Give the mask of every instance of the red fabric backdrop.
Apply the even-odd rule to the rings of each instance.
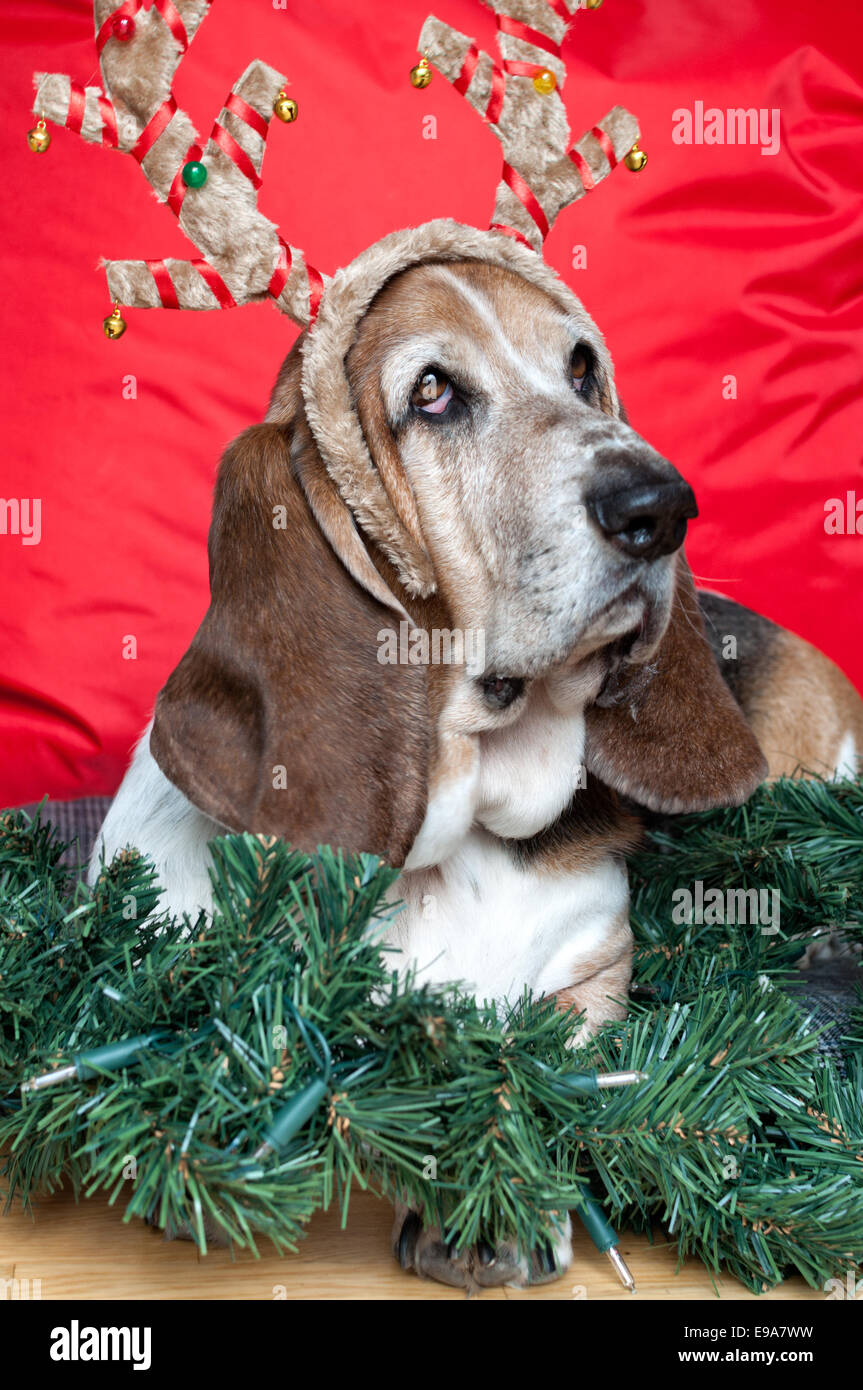
[[[565,93],[575,138],[618,100],[639,115],[650,165],[637,177],[622,169],[557,222],[546,255],[581,295],[609,338],[631,422],[693,482],[702,508],[687,548],[698,576],[816,642],[861,683],[863,619],[856,599],[863,562],[863,537],[825,534],[824,502],[852,490],[863,500],[860,343],[863,324],[863,90],[863,17],[858,0],[770,0],[730,6],[726,0],[608,0],[599,11],[579,13],[565,47],[570,74]],[[25,147],[34,69],[97,81],[90,5],[83,0],[5,0],[3,308],[6,314],[1,497],[42,499],[42,538],[37,546],[0,534],[0,803],[112,791],[163,680],[183,651],[207,604],[206,537],[211,489],[220,452],[230,437],[261,417],[276,370],[296,331],[267,304],[225,313],[128,312],[129,331],[118,344],[105,341],[99,324],[109,305],[97,257],[187,256],[189,248],[168,210],[156,204],[134,162],[55,129],[49,154],[36,158]],[[178,73],[176,97],[204,130],[247,62],[257,56],[288,73],[302,114],[294,127],[273,126],[264,168],[262,207],[323,271],[331,271],[390,229],[443,214],[487,226],[500,160],[498,143],[439,75],[423,93],[406,81],[429,0],[288,0],[284,9],[263,0],[217,0]],[[781,109],[781,151],[769,158],[753,145],[676,145],[671,138],[674,110],[705,106]],[[433,0],[440,17],[492,46],[493,17],[475,0]],[[423,117],[436,115],[438,139],[422,139]],[[738,399],[723,400],[723,377],[737,376]],[[572,269],[573,246],[587,246],[587,269]],[[137,399],[122,398],[126,374],[136,377]],[[127,637],[136,638],[137,660],[123,659]]]

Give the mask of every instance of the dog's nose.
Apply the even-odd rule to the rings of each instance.
[[[650,481],[595,494],[587,498],[588,511],[611,544],[632,557],[650,561],[676,551],[682,544],[686,534],[688,520],[699,514],[691,486],[681,479],[664,482]]]

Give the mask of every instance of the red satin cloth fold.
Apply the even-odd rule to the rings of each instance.
[[[720,0],[618,0],[576,16],[561,46],[569,77],[564,90],[573,144],[618,102],[638,114],[649,165],[637,176],[621,166],[552,226],[543,251],[592,312],[609,342],[630,420],[693,483],[702,515],[690,528],[687,554],[701,582],[750,604],[820,646],[863,684],[863,535],[825,533],[825,504],[850,492],[863,504],[861,369],[863,322],[863,19],[858,0],[790,6],[783,0],[732,6]],[[263,417],[275,374],[297,331],[271,304],[198,314],[127,310],[128,332],[110,343],[100,329],[110,304],[98,258],[197,259],[170,209],[156,203],[135,160],[53,127],[49,153],[34,158],[26,147],[34,71],[66,72],[82,87],[100,81],[88,0],[6,0],[2,138],[6,143],[2,289],[5,314],[0,497],[18,504],[20,524],[40,502],[40,541],[0,530],[0,804],[113,791],[161,685],[186,647],[208,604],[206,537],[217,460],[229,439]],[[429,0],[357,0],[348,17],[342,0],[285,8],[217,0],[179,68],[175,96],[203,134],[210,131],[227,93],[253,57],[286,73],[301,114],[294,125],[271,122],[258,197],[261,209],[314,265],[331,272],[391,229],[442,215],[488,227],[501,168],[501,146],[483,121],[440,75],[422,92],[407,81]],[[696,110],[780,110],[779,153],[763,156],[758,145],[674,143],[675,112]],[[499,60],[493,14],[475,0],[439,0],[434,12]],[[287,270],[287,257],[273,270],[276,288]]]

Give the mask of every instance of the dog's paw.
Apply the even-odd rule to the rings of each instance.
[[[229,1238],[210,1216],[205,1216],[203,1220],[203,1230],[206,1243],[208,1249],[223,1248],[228,1248],[231,1243]],[[168,1225],[163,1231],[163,1239],[168,1241],[198,1242],[190,1224],[184,1221],[179,1226]],[[155,1230],[162,1230],[155,1217],[145,1216],[145,1223]]]
[[[526,1254],[520,1254],[513,1245],[505,1243],[493,1248],[483,1241],[458,1252],[454,1243],[447,1244],[437,1226],[425,1224],[417,1212],[400,1203],[396,1203],[393,1233],[393,1252],[401,1267],[422,1277],[471,1291],[504,1285],[523,1287],[550,1282],[562,1276],[572,1261],[571,1224],[568,1215],[548,1242]]]

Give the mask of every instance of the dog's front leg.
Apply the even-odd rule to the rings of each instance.
[[[584,1016],[573,1042],[580,1046],[587,1042],[603,1023],[625,1019],[627,1010],[626,1001],[630,984],[632,967],[633,939],[626,913],[616,919],[614,928],[600,951],[576,968],[571,984],[555,992],[556,1003],[560,1009],[573,1009]]]
[[[438,1226],[425,1223],[421,1215],[403,1203],[396,1203],[392,1238],[394,1255],[404,1270],[468,1291],[502,1285],[521,1287],[549,1282],[563,1275],[572,1263],[571,1223],[567,1213],[560,1213],[560,1221],[550,1240],[529,1252],[519,1252],[512,1243],[502,1243],[495,1249],[483,1241],[458,1253],[454,1242],[447,1243]],[[574,1010],[584,1015],[574,1040],[579,1046],[588,1041],[602,1023],[621,1019],[626,1015],[626,1000],[631,974],[633,940],[626,910],[618,914],[602,946],[571,968],[571,983],[553,993],[559,1009]]]

